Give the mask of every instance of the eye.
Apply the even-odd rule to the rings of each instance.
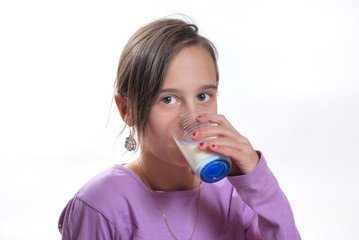
[[[176,98],[172,96],[166,96],[162,98],[161,101],[162,102],[165,104],[173,104],[177,102]]]
[[[198,97],[196,97],[198,101],[205,102],[209,100],[211,96],[210,94],[206,93],[201,93],[196,96]]]

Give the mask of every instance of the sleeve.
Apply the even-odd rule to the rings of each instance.
[[[76,239],[80,240],[103,239],[117,239],[116,233],[116,229],[111,222],[104,217],[100,212],[86,204],[82,200],[75,196],[66,206],[61,215],[59,221],[59,229],[63,240],[69,240]]]
[[[246,234],[246,239],[258,239],[260,237],[267,240],[297,240],[301,239],[298,231],[295,225],[294,217],[289,203],[285,195],[280,188],[276,179],[268,167],[264,158],[259,151],[260,160],[257,166],[253,171],[246,175],[228,177],[229,180],[249,209],[246,209],[247,215],[252,209],[255,214],[250,217],[247,223],[244,224],[248,226]]]

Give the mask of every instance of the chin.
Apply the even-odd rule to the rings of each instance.
[[[187,161],[177,147],[175,148],[177,148],[175,153],[170,154],[171,158],[171,162],[175,164],[176,166],[181,167],[190,167]]]

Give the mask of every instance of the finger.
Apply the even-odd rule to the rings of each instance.
[[[244,144],[239,148],[234,147],[230,145],[217,145],[212,142],[213,143],[205,142],[200,146],[199,144],[199,149],[204,149],[212,151],[222,155],[230,157],[233,162],[238,166],[243,174],[246,174],[253,170],[257,165],[259,160],[259,157],[255,150],[249,145]]]
[[[193,141],[194,140],[199,141],[199,140],[210,137],[214,137],[229,136],[234,135],[231,131],[224,127],[219,125],[212,125],[214,126],[203,127],[198,130],[192,134]]]
[[[234,129],[229,129],[226,127],[219,125],[214,126],[204,127],[193,133],[192,136],[193,140],[198,141],[199,141],[206,138],[217,137],[221,138],[225,137],[232,138],[234,143],[235,142],[242,143],[247,143],[249,142],[247,138],[242,135],[237,131]]]
[[[207,113],[197,116],[197,120],[202,123],[206,123],[207,122],[211,123],[215,123],[219,125],[227,126],[228,127],[233,128],[232,126],[226,118],[222,115],[215,114],[211,113]]]
[[[198,147],[203,150],[207,150],[206,149],[217,152],[220,151],[219,153],[225,153],[223,152],[224,150],[226,154],[224,155],[231,157],[235,157],[234,153],[231,153],[237,151],[246,152],[250,152],[255,151],[249,142],[241,142],[228,137],[223,137],[221,138],[212,138],[205,140],[205,141],[198,144]]]

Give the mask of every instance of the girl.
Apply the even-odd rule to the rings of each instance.
[[[126,148],[131,151],[137,147],[133,134],[137,132],[137,138],[140,144],[140,154],[137,160],[123,165],[117,165],[95,177],[80,189],[73,199],[68,203],[60,217],[59,226],[63,239],[215,239],[300,239],[289,203],[270,170],[262,154],[254,150],[249,141],[231,126],[225,117],[217,114],[217,91],[219,78],[215,48],[210,41],[198,34],[197,26],[177,19],[162,19],[153,22],[139,29],[126,44],[120,59],[115,85],[116,91],[115,100],[122,119],[131,130],[130,135],[126,140]],[[208,150],[230,157],[232,165],[229,175],[224,179],[216,183],[203,183],[195,176],[170,135],[170,129],[175,118],[183,112],[207,112],[198,116],[196,121],[206,123],[216,123],[192,133],[193,140],[208,139],[197,146],[201,150]]]

